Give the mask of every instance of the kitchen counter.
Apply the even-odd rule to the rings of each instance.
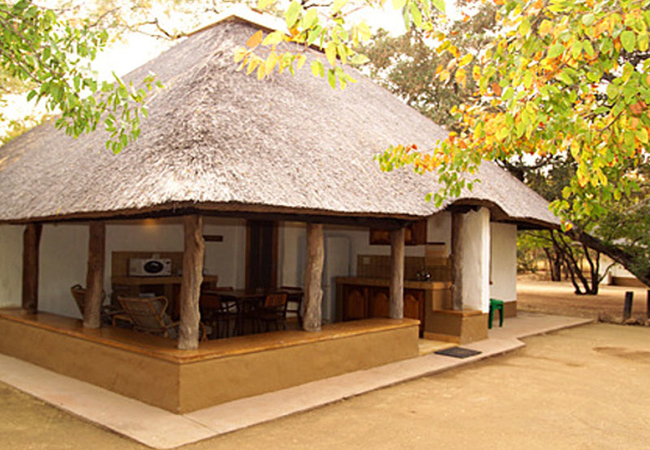
[[[336,277],[336,283],[352,285],[377,286],[378,287],[389,287],[390,280],[386,278],[375,278],[353,277]],[[451,282],[441,281],[426,281],[404,280],[404,288],[407,289],[436,290],[449,289],[452,284]]]

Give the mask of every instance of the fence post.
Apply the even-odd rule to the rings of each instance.
[[[633,297],[634,294],[633,291],[627,291],[625,295],[624,309],[623,314],[623,321],[630,319],[632,313]]]
[[[647,298],[646,313],[647,319],[650,320],[650,289],[648,290],[647,291]]]

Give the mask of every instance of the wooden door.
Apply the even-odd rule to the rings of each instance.
[[[343,321],[364,319],[367,317],[366,294],[367,289],[359,286],[349,285],[343,285],[343,313],[342,317]]]
[[[386,288],[373,288],[370,290],[369,303],[369,313],[368,317],[388,318],[390,313],[390,303],[389,290]]]
[[[278,243],[278,234],[277,223],[272,221],[267,221],[249,220],[247,224],[246,265],[246,289],[260,289],[277,288],[277,265]]]

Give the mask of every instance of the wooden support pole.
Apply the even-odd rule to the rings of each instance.
[[[452,289],[452,306],[454,310],[463,310],[462,289],[463,285],[462,272],[462,239],[461,235],[462,231],[464,216],[462,213],[452,212],[451,237]]]
[[[405,227],[390,231],[391,246],[390,269],[390,287],[389,310],[389,317],[393,319],[402,319],[404,302],[403,298],[404,292],[404,275],[405,253]]]
[[[197,349],[199,341],[199,325],[200,319],[199,304],[200,290],[203,279],[203,267],[205,247],[202,230],[203,226],[203,217],[198,215],[189,215],[184,217],[184,248],[182,281],[180,293],[180,319],[178,348],[184,350]]]
[[[307,259],[305,273],[305,301],[303,323],[303,329],[306,331],[320,331],[322,319],[322,280],[324,257],[323,224],[307,223]]]
[[[625,294],[624,306],[623,317],[623,321],[625,321],[631,318],[632,312],[633,302],[633,298],[634,292],[632,291],[627,291]]]
[[[650,290],[647,290],[647,294],[646,309],[646,317],[649,321],[650,319]]]
[[[39,253],[40,241],[42,230],[42,224],[38,223],[28,223],[25,228],[23,239],[23,275],[22,298],[22,308],[27,312],[34,315],[38,309],[38,290],[39,268]]]
[[[89,228],[89,243],[86,285],[86,292],[84,306],[84,314],[83,327],[93,329],[101,327],[101,305],[103,298],[103,284],[105,260],[105,222],[91,222]]]

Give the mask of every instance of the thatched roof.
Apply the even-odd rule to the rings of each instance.
[[[102,217],[191,207],[203,210],[227,210],[406,218],[428,216],[438,211],[433,204],[424,202],[424,195],[439,188],[433,175],[418,176],[409,169],[384,174],[371,157],[393,143],[416,144],[421,148],[430,147],[447,132],[359,73],[347,68],[358,81],[343,92],[332,90],[324,80],[313,77],[307,66],[296,75],[276,74],[263,81],[236,71],[232,53],[256,31],[256,25],[232,17],[183,40],[165,53],[124,77],[138,81],[153,71],[166,86],[149,101],[149,116],[136,143],[115,157],[104,148],[105,134],[98,132],[73,140],[49,124],[38,126],[0,149],[0,222]],[[505,214],[504,219],[541,224],[558,224],[543,199],[494,164],[483,163],[480,173],[481,182],[472,193],[465,193],[460,200],[487,202]],[[321,53],[309,50],[307,59],[324,58]]]

